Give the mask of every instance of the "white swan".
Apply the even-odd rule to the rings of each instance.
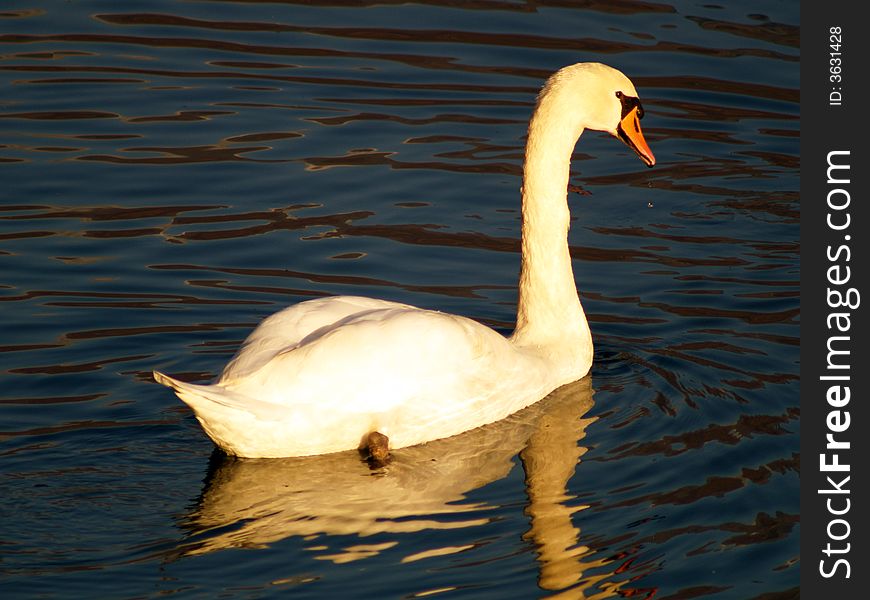
[[[374,431],[387,435],[392,449],[448,437],[501,419],[541,399],[556,388],[587,375],[594,355],[590,331],[575,286],[567,238],[569,215],[567,200],[570,160],[575,143],[584,129],[606,131],[627,143],[649,167],[656,163],[639,127],[643,112],[632,82],[619,71],[599,63],[582,63],[563,68],[549,78],[540,94],[528,129],[522,197],[522,256],[516,329],[509,339],[468,318],[381,300],[344,296],[305,301],[268,317],[255,329],[212,386],[185,383],[155,371],[155,380],[169,387],[192,408],[206,433],[225,453],[245,457],[284,457],[322,454],[362,447]]]

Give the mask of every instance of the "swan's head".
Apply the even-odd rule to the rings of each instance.
[[[644,137],[640,125],[644,112],[636,90],[631,81],[620,70],[598,63],[579,63],[561,69],[548,79],[538,99],[538,113],[559,120],[578,136],[586,129],[608,132],[628,145],[651,168],[655,163],[655,158]]]

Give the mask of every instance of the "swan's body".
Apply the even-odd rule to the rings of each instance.
[[[157,381],[172,388],[193,410],[208,436],[227,453],[247,457],[278,457],[312,455],[358,448],[374,430],[386,434],[393,449],[448,437],[503,418],[539,400],[558,387],[583,377],[591,368],[593,349],[590,331],[575,286],[567,241],[569,214],[566,197],[571,152],[584,128],[607,131],[627,142],[650,167],[655,162],[638,126],[642,111],[633,85],[620,71],[595,63],[582,63],[559,70],[544,86],[530,124],[524,168],[522,250],[517,326],[510,339],[471,319],[386,301],[346,296],[305,301],[277,313],[262,321],[213,385],[186,384],[155,371]]]

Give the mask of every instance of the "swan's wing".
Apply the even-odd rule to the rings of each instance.
[[[210,386],[189,385],[155,373],[157,380],[175,389],[181,399],[192,407],[207,433],[228,452],[245,456],[283,456],[315,454],[356,448],[366,434],[376,429],[389,436],[391,447],[398,448],[448,436],[500,419],[548,394],[545,363],[539,357],[526,355],[493,330],[467,318],[390,303],[379,308],[356,303],[357,311],[317,329],[283,349],[268,340],[270,332],[259,331],[252,335],[255,344],[264,339],[263,346],[249,346],[240,352],[245,368],[227,369],[232,376]]]
[[[463,317],[409,307],[393,307],[379,310],[362,311],[311,333],[294,346],[276,354],[258,370],[243,378],[227,382],[226,388],[242,397],[255,398],[259,401],[286,406],[295,417],[321,421],[333,413],[342,417],[401,414],[425,427],[441,420],[447,420],[460,413],[467,415],[492,411],[491,398],[503,390],[510,394],[517,377],[535,380],[535,366],[523,358],[507,339],[482,324]],[[502,397],[496,405],[510,408],[513,400]],[[259,412],[250,406],[238,407]]]
[[[404,304],[368,298],[352,296],[336,296],[302,302],[275,313],[262,321],[259,325],[245,340],[239,350],[223,371],[217,383],[226,383],[246,377],[260,369],[278,354],[296,346],[306,337],[319,330],[330,327],[351,316],[370,311],[394,308],[410,308]]]

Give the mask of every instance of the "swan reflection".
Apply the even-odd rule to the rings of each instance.
[[[366,558],[398,545],[400,541],[367,544],[363,542],[337,551],[327,546],[322,536],[351,535],[363,538],[376,534],[479,527],[491,523],[493,504],[467,499],[467,493],[507,476],[515,464],[514,458],[519,454],[524,470],[528,502],[525,511],[531,522],[525,537],[536,545],[540,567],[539,586],[546,590],[562,590],[558,597],[586,597],[582,591],[608,575],[583,580],[583,571],[606,564],[606,559],[592,557],[594,551],[578,543],[580,531],[573,524],[571,514],[586,507],[570,504],[566,486],[586,449],[578,444],[591,420],[582,417],[592,406],[591,378],[587,377],[557,390],[545,399],[501,421],[449,438],[394,451],[390,463],[374,472],[354,452],[281,459],[240,459],[215,454],[201,498],[183,525],[191,532],[181,552],[186,555],[205,553],[228,548],[263,547],[291,536],[299,536],[308,541],[315,558],[341,563]],[[416,551],[403,559],[402,563],[467,550],[471,545]],[[594,598],[615,595],[618,583],[597,589]]]

